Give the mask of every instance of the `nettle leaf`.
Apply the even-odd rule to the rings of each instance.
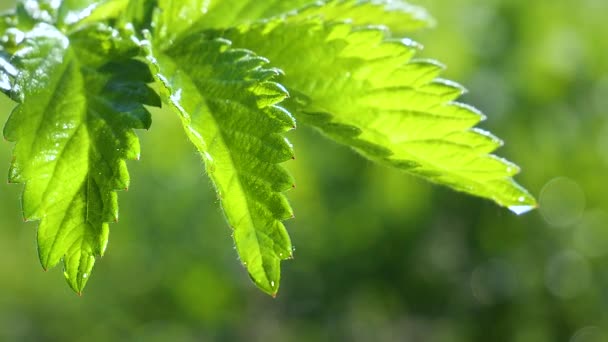
[[[503,143],[489,133],[472,127],[485,118],[480,112],[471,107],[454,101],[464,92],[462,87],[452,82],[437,78],[443,68],[438,62],[413,59],[420,46],[408,39],[390,39],[385,29],[369,26],[353,26],[346,23],[303,20],[296,15],[263,23],[242,26],[221,33],[238,47],[251,49],[270,59],[273,65],[282,69],[286,76],[281,79],[292,95],[286,106],[295,113],[298,119],[317,128],[333,139],[350,146],[365,156],[382,164],[392,166],[463,192],[490,199],[519,213],[532,209],[536,204],[534,198],[510,178],[520,170],[514,164],[490,154]]]
[[[316,2],[309,0],[267,0],[263,1],[255,0],[210,0],[206,2],[204,16],[192,27],[193,29],[226,28],[245,23],[249,23],[257,20],[271,18]],[[173,0],[160,0],[167,1],[171,2]],[[163,9],[162,4],[159,8]],[[200,2],[201,0],[194,0]]]
[[[312,17],[318,17],[328,20],[346,20],[365,25],[370,24],[381,24],[390,27],[393,32],[398,33],[408,32],[431,25],[433,21],[429,14],[422,8],[397,0],[334,0],[322,1],[300,0],[268,0],[264,1],[254,0],[192,0],[188,1],[174,0],[159,0],[159,14],[162,18],[159,22],[162,26],[157,33],[158,37],[172,39],[189,30],[221,29],[287,15],[304,19]]]
[[[73,25],[81,22],[86,19],[91,22],[95,20],[102,20],[107,18],[116,16],[120,10],[124,9],[128,0],[63,0],[61,1],[49,1],[51,7],[56,7],[57,17],[57,23],[59,26],[64,25]]]
[[[22,199],[23,213],[25,220],[40,220],[37,234],[40,262],[45,269],[52,267],[63,259],[65,277],[70,286],[79,294],[83,289],[91,273],[97,255],[103,255],[108,240],[108,223],[118,220],[117,194],[115,190],[127,189],[129,182],[125,159],[139,159],[139,142],[132,128],[148,128],[151,122],[149,114],[142,104],[159,105],[159,98],[146,85],[152,78],[146,65],[131,58],[134,53],[120,49],[110,38],[115,34],[112,30],[84,31],[69,38],[52,26],[43,23],[24,33],[24,40],[11,58],[20,71],[15,80],[22,92],[22,101],[12,112],[4,129],[5,139],[16,142],[9,175],[10,182],[26,184]]]
[[[17,1],[16,11],[21,29],[25,28],[30,29],[38,23],[45,23],[53,25],[59,30],[72,31],[86,25],[100,22],[111,18],[115,18],[125,10],[129,0],[25,0]]]
[[[6,51],[0,46],[0,91],[11,97],[12,93],[12,90],[14,86],[15,77],[18,75],[18,71],[10,62],[10,53]],[[0,26],[0,35],[6,36],[4,31]]]
[[[214,184],[227,220],[234,231],[233,235],[237,250],[253,281],[264,291],[272,295],[277,294],[280,277],[280,261],[292,257],[291,242],[282,221],[293,216],[293,212],[282,192],[295,186],[293,179],[279,163],[292,159],[294,155],[292,147],[282,133],[295,128],[295,121],[288,112],[276,104],[288,96],[285,89],[271,80],[278,74],[278,70],[266,67],[267,61],[246,50],[232,49],[228,41],[221,39],[209,39],[199,34],[194,34],[177,41],[166,50],[150,47],[148,59],[157,71],[157,76],[166,89],[168,100],[180,115],[187,134],[202,156],[208,173]]]
[[[285,20],[293,21],[300,20],[306,20],[312,18],[318,18],[328,22],[331,21],[346,21],[358,25],[382,25],[387,27],[395,34],[401,34],[428,27],[434,24],[434,21],[425,9],[407,3],[402,1],[388,0],[335,0],[315,3],[298,10],[290,12],[283,16]]]
[[[15,79],[19,72],[11,62],[11,56],[13,51],[24,38],[24,33],[20,30],[14,27],[14,24],[17,20],[15,13],[8,12],[0,15],[0,91],[11,98],[19,98],[19,90],[15,83]]]
[[[292,244],[282,221],[294,216],[283,192],[294,187],[294,180],[280,164],[294,157],[294,150],[283,134],[295,127],[295,117],[376,162],[403,170],[457,190],[490,199],[520,214],[535,207],[535,200],[511,178],[519,171],[514,164],[490,154],[503,143],[491,134],[474,127],[484,118],[477,110],[455,101],[465,91],[458,84],[438,78],[443,68],[438,62],[415,59],[419,45],[409,40],[391,38],[433,24],[428,14],[422,9],[397,0],[267,0],[21,0],[13,11],[0,16],[0,90],[18,102],[3,131],[7,140],[16,142],[8,180],[26,184],[22,198],[24,219],[40,221],[37,235],[40,260],[45,270],[63,260],[66,280],[78,294],[85,288],[97,256],[103,255],[108,240],[108,223],[118,219],[117,190],[126,189],[130,183],[125,160],[139,158],[139,143],[133,129],[149,128],[152,120],[144,105],[160,106],[160,97],[146,84],[155,81],[166,102],[179,114],[187,135],[201,154],[218,195],[240,257],[254,282],[264,291],[275,296],[280,284],[280,261],[292,257]]]
[[[149,29],[152,22],[152,17],[157,9],[156,5],[159,0],[127,0],[128,3],[124,11],[120,17],[119,26],[124,27],[128,27],[132,30],[134,29],[138,31]],[[190,3],[189,1],[184,1],[183,5]],[[178,19],[184,20],[184,14]],[[192,2],[199,1],[197,0],[192,0]],[[194,15],[195,11],[191,14]]]
[[[64,8],[69,9],[63,11],[64,22],[69,25],[72,25],[80,27],[120,17],[127,9],[129,4],[129,0],[74,0],[75,3],[70,6],[68,1],[63,0]]]
[[[311,3],[311,0],[269,0],[263,1],[249,0],[158,0],[158,9],[155,22],[156,28],[154,34],[157,44],[166,48],[168,44],[184,33],[212,28],[217,29],[226,28],[241,24],[275,16]]]

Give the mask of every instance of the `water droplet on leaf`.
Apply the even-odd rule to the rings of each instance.
[[[536,206],[526,205],[512,205],[514,206],[509,206],[508,209],[517,215],[522,215],[536,208],[534,207]]]

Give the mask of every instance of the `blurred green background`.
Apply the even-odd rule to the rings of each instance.
[[[542,209],[519,217],[486,201],[469,197],[375,165],[303,127],[290,134],[299,158],[286,164],[297,178],[297,188],[289,193],[297,218],[286,222],[296,248],[296,259],[283,263],[283,279],[278,299],[270,298],[254,287],[240,264],[199,157],[181,132],[176,116],[169,112],[155,112],[153,129],[141,133],[142,161],[129,163],[132,179],[131,190],[120,194],[121,220],[112,229],[107,255],[99,262],[83,297],[75,296],[64,282],[60,267],[44,273],[36,260],[35,224],[23,224],[18,199],[22,186],[0,184],[0,341],[427,341],[608,342],[608,61],[607,0],[418,0],[437,18],[438,27],[412,36],[427,47],[420,55],[439,59],[450,66],[444,75],[467,86],[471,92],[463,99],[484,111],[489,119],[481,125],[508,142],[498,153],[519,164],[524,171],[516,178],[539,198]],[[11,146],[4,142],[0,156],[8,169]],[[11,103],[3,98],[0,103],[3,122],[10,112]],[[9,8],[13,2],[3,0],[0,7]]]

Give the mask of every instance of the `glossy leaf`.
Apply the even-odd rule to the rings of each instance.
[[[159,105],[158,97],[144,84],[152,79],[145,65],[130,58],[108,42],[111,30],[84,33],[80,36],[67,37],[50,25],[38,24],[33,30],[26,32],[24,40],[12,57],[20,71],[16,79],[22,93],[22,100],[12,113],[4,129],[4,134],[7,140],[16,142],[9,175],[10,182],[26,184],[22,199],[24,219],[40,221],[37,234],[40,262],[45,269],[52,267],[63,259],[66,281],[79,294],[87,283],[97,256],[104,253],[108,237],[108,223],[118,219],[117,190],[126,189],[130,183],[124,159],[139,159],[139,142],[132,128],[148,128],[151,122],[149,114],[141,104]]]
[[[310,18],[319,17],[325,20],[345,20],[360,24],[380,24],[388,26],[396,33],[404,33],[431,25],[433,21],[430,16],[424,9],[399,0],[334,0],[322,1],[300,0],[269,0],[265,1],[251,0],[159,0],[160,28],[155,36],[170,40],[189,30],[221,29],[282,16],[290,15],[292,19],[298,18],[304,20]]]
[[[292,22],[298,20],[304,21],[315,18],[318,18],[326,22],[335,21],[345,21],[357,25],[380,25],[388,27],[392,33],[398,35],[413,31],[433,25],[434,21],[428,13],[423,8],[409,4],[403,1],[385,0],[334,0],[314,3],[296,11],[290,12],[284,15],[285,19]]]
[[[293,187],[294,181],[280,164],[293,157],[293,149],[283,134],[296,126],[292,115],[378,163],[401,169],[451,188],[494,200],[519,214],[535,207],[535,200],[512,179],[519,169],[513,164],[491,154],[503,142],[475,126],[484,116],[472,107],[455,102],[464,90],[458,84],[438,78],[442,68],[438,62],[414,59],[419,44],[395,36],[433,24],[425,10],[397,0],[257,1],[245,0],[21,0],[13,11],[0,15],[0,90],[19,103],[4,128],[6,139],[16,142],[9,180],[25,184],[23,209],[26,220],[39,220],[38,241],[41,264],[48,269],[63,259],[66,279],[75,292],[83,291],[97,256],[104,253],[108,235],[108,222],[118,219],[117,190],[127,188],[129,181],[125,160],[139,157],[139,143],[132,129],[149,127],[151,119],[143,105],[160,105],[159,96],[145,84],[157,80],[156,88],[181,117],[185,132],[201,154],[233,233],[237,250],[254,283],[271,295],[278,293],[281,260],[292,257],[291,242],[282,221],[294,216],[283,192]]]
[[[434,182],[474,195],[490,199],[519,213],[532,209],[536,204],[534,198],[510,178],[520,170],[514,164],[490,154],[503,143],[490,133],[472,127],[485,118],[480,112],[471,107],[454,101],[464,92],[462,87],[452,82],[437,78],[444,67],[434,61],[413,59],[420,45],[406,39],[389,39],[386,30],[371,26],[354,27],[349,24],[314,20],[303,21],[296,17],[279,19],[266,23],[247,25],[221,33],[237,46],[254,50],[269,58],[273,65],[284,70],[286,76],[281,79],[292,95],[288,107],[294,111],[298,119],[317,128],[333,139],[350,146],[365,156],[377,162],[404,170]]]
[[[292,252],[291,242],[282,221],[294,215],[282,191],[293,188],[293,179],[279,163],[293,158],[293,149],[282,133],[295,128],[295,122],[289,113],[276,104],[288,96],[283,87],[272,81],[279,71],[265,67],[268,61],[244,50],[230,48],[230,43],[222,39],[207,40],[203,35],[193,35],[180,40],[164,51],[149,46],[149,60],[157,70],[157,76],[164,86],[168,100],[180,115],[187,134],[202,156],[208,173],[214,184],[227,220],[234,231],[233,235],[237,250],[253,281],[263,290],[272,295],[277,294],[280,277],[280,260],[291,258]]]

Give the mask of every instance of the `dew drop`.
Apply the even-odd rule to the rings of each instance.
[[[87,272],[86,274],[85,272],[83,275],[83,279],[84,277],[86,279],[88,276]]]
[[[581,187],[575,180],[564,177],[558,177],[551,180],[546,184],[542,188],[539,199],[540,203],[540,212],[547,223],[554,227],[568,227],[578,223],[581,219],[585,210],[586,204],[586,197],[585,193]]]
[[[606,229],[606,222],[608,222],[608,216],[605,211],[596,210],[586,212],[580,222],[576,227],[573,233],[573,241],[574,245],[579,252],[585,256],[593,258],[598,257],[602,257],[608,253],[608,229]]]
[[[589,261],[576,252],[569,250],[565,250],[550,258],[546,265],[545,274],[545,285],[551,294],[559,298],[568,299],[573,298],[588,291],[591,286],[593,276],[591,267]]]
[[[275,286],[275,282],[273,281],[272,280],[270,284],[273,289]]]
[[[512,205],[514,206],[509,206],[508,209],[517,215],[522,215],[534,209],[536,207],[529,205]]]

